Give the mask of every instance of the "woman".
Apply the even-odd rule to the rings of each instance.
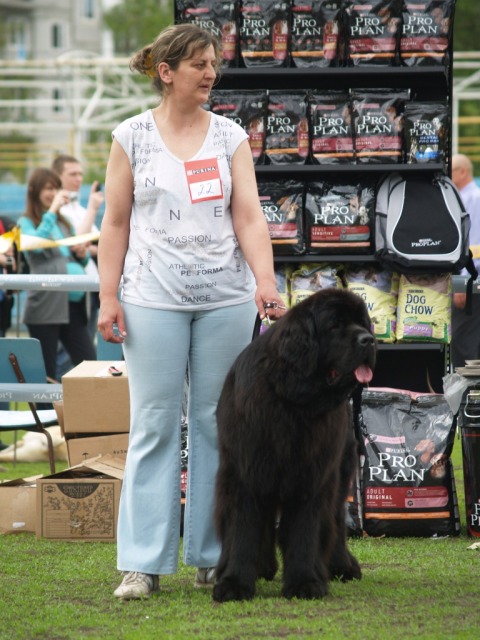
[[[48,377],[56,379],[56,357],[60,341],[70,356],[72,362],[75,366],[84,360],[96,360],[95,347],[88,331],[85,297],[84,292],[28,291],[23,317],[23,321],[29,330],[30,336],[40,340]],[[40,168],[33,171],[27,186],[27,202],[25,215],[19,218],[18,223],[23,234],[56,241],[74,234],[72,227],[60,212],[60,208],[69,201],[69,193],[61,189],[60,179],[56,173],[46,168]],[[65,274],[73,272],[79,273],[88,260],[88,248],[83,244],[70,247],[63,246],[27,251],[24,255],[32,274],[52,275]]]
[[[131,59],[130,68],[151,77],[161,99],[159,106],[123,122],[115,129],[106,176],[106,208],[99,245],[100,301],[99,330],[106,341],[123,342],[129,377],[131,412],[130,438],[118,522],[118,567],[125,575],[114,596],[124,599],[146,597],[158,589],[158,575],[173,573],[177,570],[180,526],[180,426],[184,377],[188,363],[189,379],[188,423],[189,427],[188,481],[184,528],[184,563],[197,567],[196,586],[212,585],[220,550],[213,523],[214,482],[218,461],[215,409],[224,379],[235,358],[251,339],[256,312],[264,316],[267,302],[271,318],[280,316],[282,301],[276,289],[271,243],[259,200],[248,136],[243,129],[231,121],[203,109],[215,81],[220,60],[218,43],[211,34],[190,23],[169,27]],[[123,274],[122,303],[117,298],[118,285]]]

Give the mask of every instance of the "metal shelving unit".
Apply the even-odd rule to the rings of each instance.
[[[395,90],[410,89],[412,95],[421,100],[441,100],[452,106],[452,73],[451,65],[447,68],[439,66],[395,67],[297,68],[288,67],[278,68],[270,67],[228,68],[223,70],[218,88],[234,90],[271,89],[302,90],[312,89],[385,88]],[[403,388],[418,391],[443,391],[442,379],[449,367],[449,345],[442,343],[379,343],[377,365],[372,386]],[[446,164],[352,164],[332,165],[306,164],[276,165],[268,164],[255,166],[256,177],[281,179],[288,177],[306,181],[339,174],[357,176],[361,175],[380,176],[386,172],[419,173],[449,172],[451,149],[450,145]],[[326,262],[375,262],[374,255],[330,254],[320,255],[301,255],[275,256],[275,263]]]

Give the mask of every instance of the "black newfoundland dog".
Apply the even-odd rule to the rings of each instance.
[[[212,598],[219,602],[253,598],[257,578],[273,579],[277,569],[275,547],[277,536],[283,559],[283,596],[307,599],[320,598],[327,593],[329,580],[336,577],[346,580],[361,578],[360,566],[346,547],[345,503],[356,462],[356,446],[353,434],[350,397],[359,384],[370,382],[375,361],[376,347],[366,306],[360,297],[348,291],[330,288],[319,291],[295,306],[240,354],[227,376],[217,409],[220,461],[216,484],[216,524],[222,547]]]

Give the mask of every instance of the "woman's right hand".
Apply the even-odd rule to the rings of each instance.
[[[97,327],[104,340],[108,342],[119,343],[123,343],[127,334],[124,319],[123,309],[117,297],[114,298],[102,299],[100,305]]]
[[[62,207],[70,202],[70,196],[69,192],[63,189],[58,190],[53,199],[49,210],[57,215]]]

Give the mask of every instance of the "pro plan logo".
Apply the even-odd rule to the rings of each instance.
[[[431,238],[427,238],[423,239],[419,239],[411,244],[412,248],[425,248],[438,247],[443,242],[440,240],[435,240]]]

